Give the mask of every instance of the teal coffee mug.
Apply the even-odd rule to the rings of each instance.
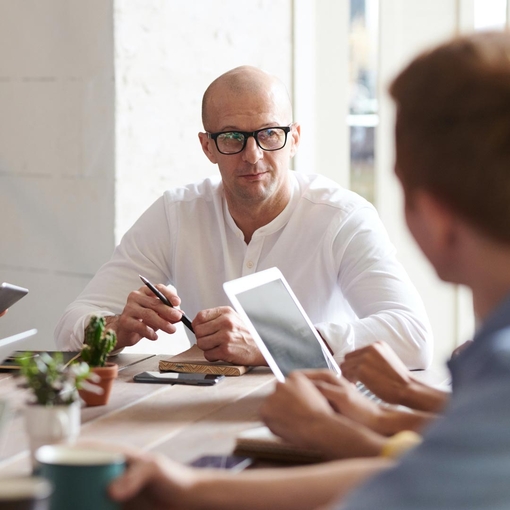
[[[39,448],[36,452],[35,457],[39,467],[38,475],[48,479],[52,484],[54,489],[51,499],[50,510],[113,510],[120,509],[120,505],[109,498],[108,493],[108,487],[111,481],[121,475],[125,469],[125,457],[120,453],[97,450],[78,446],[62,445],[49,445]]]

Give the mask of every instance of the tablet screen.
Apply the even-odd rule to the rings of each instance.
[[[277,279],[248,290],[237,293],[237,298],[247,315],[285,377],[293,370],[311,368],[331,368],[321,346],[306,320],[284,285],[282,281]]]

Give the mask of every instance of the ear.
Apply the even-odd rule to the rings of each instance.
[[[435,267],[439,275],[445,279],[443,271],[445,267],[450,266],[455,257],[458,246],[458,222],[456,217],[445,204],[428,192],[421,190],[416,190],[406,201],[405,211],[407,224],[416,241],[426,256]]]
[[[296,123],[293,123],[291,129],[290,133],[292,145],[291,148],[290,155],[291,159],[296,153],[299,146],[300,140],[300,133],[301,129],[300,124]]]
[[[204,153],[207,157],[213,164],[217,164],[217,160],[215,148],[213,140],[208,137],[207,133],[199,132],[198,135],[201,146]]]

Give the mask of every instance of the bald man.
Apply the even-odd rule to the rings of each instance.
[[[288,167],[300,143],[300,125],[293,122],[291,102],[284,85],[276,78],[256,68],[243,66],[223,74],[210,85],[204,94],[202,108],[204,132],[198,133],[201,147],[208,159],[217,166],[221,175],[165,192],[140,218],[124,237],[108,263],[103,266],[75,302],[68,307],[56,330],[57,343],[61,349],[77,350],[82,346],[84,329],[93,313],[106,316],[108,325],[117,332],[118,348],[134,345],[144,337],[156,341],[158,329],[173,334],[182,312],[167,307],[144,286],[140,287],[139,273],[158,284],[161,291],[176,306],[181,304],[191,318],[195,336],[189,335],[210,361],[219,360],[249,365],[265,364],[261,354],[239,316],[228,304],[222,285],[226,281],[275,266],[282,271],[318,330],[336,356],[379,340],[386,340],[410,368],[424,368],[430,363],[432,349],[429,324],[420,298],[395,256],[392,246],[374,208],[365,200],[324,177],[291,172]]]

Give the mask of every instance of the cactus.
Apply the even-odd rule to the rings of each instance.
[[[103,367],[106,363],[108,355],[114,348],[116,344],[116,333],[112,330],[105,330],[105,321],[104,317],[92,316],[85,330],[84,348],[82,348],[81,355],[82,360],[88,363],[92,367]]]

